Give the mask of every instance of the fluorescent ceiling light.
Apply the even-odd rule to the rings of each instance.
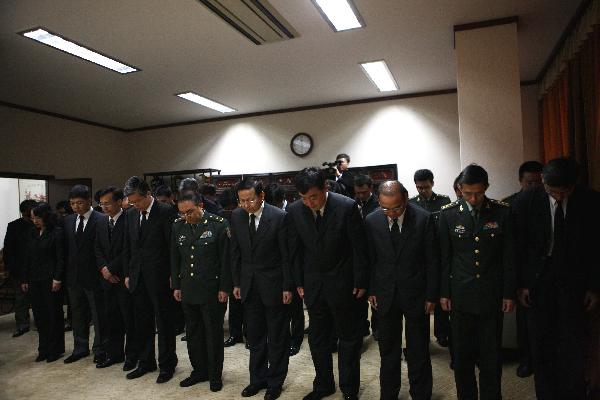
[[[186,92],[188,93],[177,94],[177,96],[211,109],[215,110],[222,113],[228,113],[235,112],[236,110],[214,101],[199,95],[192,92]]]
[[[359,15],[355,8],[351,2],[353,0],[313,0],[314,3],[334,29],[336,31],[341,31],[363,27],[363,25],[359,19]]]
[[[98,53],[40,28],[22,33],[23,36],[37,41],[44,44],[94,63],[122,74],[125,74],[137,71],[139,70]]]
[[[381,92],[392,91],[398,90],[397,84],[394,79],[385,62],[386,61],[380,60],[382,61],[376,61],[364,63],[360,64],[364,71],[368,77],[372,82]]]

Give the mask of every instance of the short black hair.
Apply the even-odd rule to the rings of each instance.
[[[72,199],[78,198],[87,199],[91,199],[91,194],[90,189],[88,186],[79,184],[74,186],[73,186],[70,191],[68,196],[69,200]]]
[[[199,192],[199,186],[200,186],[196,179],[189,177],[191,178],[184,178],[179,184],[179,192],[181,193],[189,191]]]
[[[39,218],[41,218],[47,228],[50,229],[55,228],[57,220],[56,214],[52,210],[51,206],[45,202],[39,202],[32,210],[33,215]]]
[[[161,185],[157,187],[156,187],[154,191],[154,195],[157,196],[166,197],[170,197],[174,194],[173,193],[170,187],[166,185]]]
[[[197,206],[201,205],[203,203],[203,199],[201,195],[198,193],[194,191],[187,191],[182,194],[178,200],[179,202],[190,201],[191,201]]]
[[[307,167],[302,170],[295,176],[294,180],[294,184],[299,193],[303,194],[308,192],[311,188],[315,187],[321,190],[325,189],[326,178],[325,174],[323,170],[317,167]]]
[[[543,165],[539,162],[537,161],[525,161],[519,168],[519,181],[522,180],[524,173],[539,173],[541,174],[543,169]]]
[[[254,189],[256,195],[260,195],[264,190],[262,181],[256,179],[251,177],[244,177],[236,186],[236,191],[238,192],[242,190],[245,190]]]
[[[35,200],[31,199],[27,199],[27,200],[22,201],[19,206],[20,213],[29,215],[32,209],[36,207],[39,203]]]
[[[354,181],[354,185],[355,187],[360,186],[368,186],[371,190],[372,188],[373,182],[370,176],[362,174],[360,174],[355,176]]]
[[[124,199],[124,195],[122,190],[114,186],[110,186],[105,188],[101,189],[97,192],[99,197],[100,198],[108,194],[112,194],[112,197],[113,201],[117,201],[122,200]]]
[[[125,196],[129,196],[135,193],[141,196],[146,196],[150,191],[150,187],[148,183],[144,180],[137,176],[133,176],[128,179],[126,183],[123,191]]]
[[[578,176],[578,164],[573,158],[562,157],[551,160],[543,167],[542,174],[544,183],[549,186],[565,188],[574,186],[577,182]]]
[[[434,180],[434,176],[431,170],[427,169],[418,169],[414,174],[414,182],[421,181],[428,181],[433,182]]]
[[[462,171],[454,180],[453,185],[453,189],[456,190],[454,191],[459,190],[460,181],[462,176]]]
[[[72,214],[73,212],[73,211],[68,200],[62,200],[56,203],[56,210],[63,209],[68,213],[66,214]]]
[[[350,163],[350,156],[348,154],[344,153],[341,153],[336,156],[336,161],[343,158],[347,160],[348,163]]]
[[[278,184],[275,183],[270,185],[266,191],[265,200],[268,204],[274,205],[272,204],[282,202],[285,200],[285,190]]]
[[[473,184],[483,184],[487,186],[489,185],[488,178],[488,174],[486,170],[482,167],[474,163],[464,168],[460,176],[459,182],[461,185],[464,184],[472,185]]]
[[[207,196],[215,196],[216,194],[216,186],[212,184],[204,184],[200,189],[201,194]]]

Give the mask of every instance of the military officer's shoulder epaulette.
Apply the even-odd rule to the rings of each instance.
[[[204,214],[204,219],[220,223],[222,223],[226,220],[224,218],[213,214],[207,213]]]
[[[419,195],[416,195],[410,198],[409,197],[409,201],[419,201]]]
[[[456,207],[457,206],[459,205],[459,201],[458,200],[451,203],[445,205],[441,207],[441,211]]]
[[[181,222],[185,222],[184,218],[179,217],[175,219],[173,223],[176,224],[180,223]]]
[[[493,204],[499,205],[500,206],[509,208],[510,206],[510,204],[506,202],[498,200],[493,199],[489,199],[489,201]]]
[[[450,197],[448,195],[442,194],[437,194],[436,192],[436,194],[438,197],[447,198],[449,199]]]

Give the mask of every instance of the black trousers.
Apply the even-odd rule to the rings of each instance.
[[[335,383],[333,371],[333,360],[331,352],[332,337],[334,332],[339,339],[338,354],[339,386],[344,394],[357,395],[359,390],[360,382],[360,363],[362,340],[360,329],[361,320],[359,307],[364,303],[356,299],[349,292],[347,301],[342,305],[334,304],[321,292],[315,302],[308,309],[310,324],[308,339],[316,374],[313,384],[313,391],[318,392],[330,392],[335,390]]]
[[[438,302],[435,307],[434,314],[434,336],[438,339],[449,339],[451,335],[450,318],[449,312],[443,310]]]
[[[34,317],[38,331],[39,338],[38,353],[43,356],[62,355],[65,351],[65,344],[63,314],[62,304],[64,295],[62,291],[52,292],[52,279],[39,281],[29,283],[29,291]]]
[[[215,297],[215,301],[207,304],[199,304],[181,303],[185,317],[185,323],[188,353],[193,370],[192,375],[204,379],[208,378],[212,383],[222,382],[222,375],[224,355],[223,330],[224,317],[226,309],[226,303],[219,303]]]
[[[290,324],[291,338],[291,345],[298,347],[300,347],[303,341],[304,337],[304,328],[305,322],[304,318],[303,301],[300,297],[295,289],[292,292],[292,299],[291,303],[287,306],[288,310]]]
[[[244,324],[244,319],[243,306],[241,300],[236,299],[232,296],[229,296],[229,312],[228,319],[229,335],[238,339],[241,339],[246,336],[246,328]]]
[[[11,285],[14,289],[15,296],[14,301],[14,306],[16,329],[29,329],[30,325],[30,315],[29,311],[30,305],[30,297],[28,292],[24,292],[21,288],[21,283],[22,279],[19,277],[11,276],[10,281]]]
[[[88,289],[76,285],[68,288],[70,302],[72,315],[72,323],[74,342],[73,354],[80,354],[89,352],[89,335],[90,331],[89,327],[90,318],[93,322],[94,326],[94,338],[92,348],[93,353],[97,355],[103,354],[104,350],[103,346],[106,342],[107,334],[107,324],[101,309],[103,302],[103,297],[100,288]]]
[[[499,312],[476,314],[452,310],[451,321],[453,342],[454,360],[455,366],[454,371],[458,400],[501,400],[501,376],[502,372],[501,345],[503,322],[503,314]],[[475,372],[475,366],[477,359],[479,368],[479,397]]]
[[[528,315],[530,310],[517,302],[516,309],[516,318],[517,340],[517,344],[519,353],[520,363],[530,365],[532,368],[532,361],[531,342],[532,338],[529,326],[530,324]]]
[[[158,329],[158,364],[161,371],[173,371],[177,364],[175,327],[173,321],[173,305],[174,300],[169,289],[159,292],[149,291],[141,278],[132,295],[134,306],[136,337],[140,347],[139,360],[139,366],[149,369],[156,369],[155,346],[155,329]]]
[[[559,286],[555,278],[547,276],[541,277],[536,288],[531,291],[532,304],[529,314],[529,320],[533,338],[533,352],[536,394],[539,400],[557,400],[584,399],[586,388],[584,376],[587,340],[585,326],[585,312],[583,307],[584,291]]]
[[[253,288],[247,295],[244,304],[244,314],[246,318],[247,339],[250,349],[249,371],[250,375],[250,384],[257,385],[267,384],[268,388],[281,388],[287,375],[288,369],[290,338],[290,332],[288,326],[288,310],[282,302],[275,305],[264,303],[259,293]]]
[[[406,300],[396,296],[392,305],[385,315],[379,314],[379,338],[378,343],[381,360],[380,375],[380,400],[398,400],[401,384],[401,373],[403,317],[406,321],[406,359],[408,366],[408,375],[410,386],[409,391],[412,399],[417,400],[431,399],[432,393],[432,369],[429,351],[429,315],[424,313],[424,300],[416,305],[414,299]]]
[[[117,284],[112,284],[108,287],[104,286],[102,291],[103,297],[103,311],[105,320],[107,323],[107,340],[105,344],[105,351],[110,358],[119,359],[124,357],[129,360],[137,360],[140,351],[138,342],[136,341],[135,326],[132,297],[128,290],[124,286],[121,282]]]
[[[366,296],[362,296],[364,297],[358,300],[362,304],[359,306],[360,314],[360,324],[361,334],[368,337],[369,333],[370,324],[368,316],[369,304]]]

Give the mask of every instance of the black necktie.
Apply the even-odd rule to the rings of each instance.
[[[479,210],[477,208],[473,208],[471,213],[473,218],[474,224],[477,225],[479,221]]]
[[[318,210],[316,212],[315,224],[317,228],[318,230],[321,224],[322,218],[321,212],[322,211]]]
[[[249,234],[251,242],[253,243],[256,232],[256,222],[255,224],[256,219],[256,215],[252,213],[250,214],[249,215],[250,220],[249,225]]]
[[[112,240],[112,234],[114,230],[115,226],[115,222],[113,218],[110,218],[109,221],[109,241]]]
[[[147,211],[145,210],[143,211],[142,212],[142,216],[140,224],[140,231],[139,229],[140,237],[141,237],[143,233],[145,227],[147,223]]]
[[[564,213],[561,201],[557,201],[556,206],[554,218],[553,247],[552,253],[553,257],[560,257],[564,254],[565,232],[565,224]]]
[[[391,233],[391,237],[394,248],[397,248],[400,240],[400,234],[401,236],[400,228],[398,222],[398,218],[393,218],[392,222],[393,221],[390,232]]]
[[[77,240],[81,240],[83,236],[84,230],[84,223],[85,217],[82,215],[80,215],[79,218],[79,223],[77,227],[76,234],[76,236]]]

